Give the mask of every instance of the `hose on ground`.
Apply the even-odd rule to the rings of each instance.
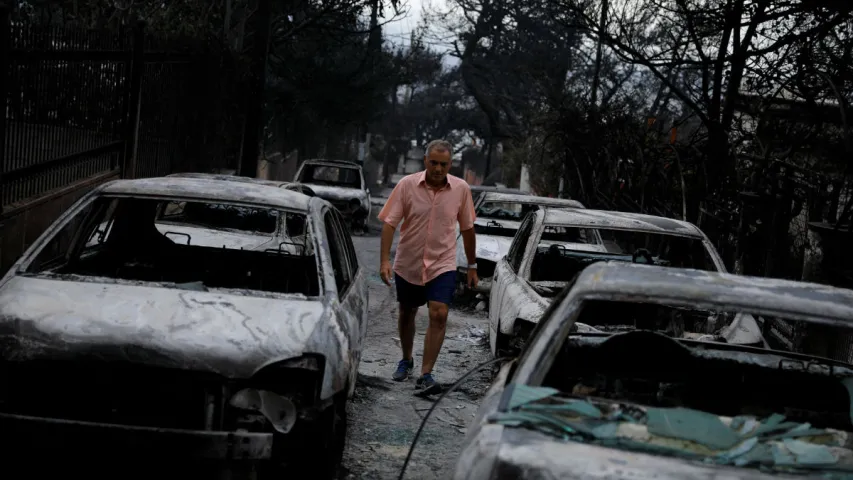
[[[443,392],[436,400],[424,416],[417,430],[410,446],[409,450],[397,480],[402,480],[411,458],[413,452],[424,426],[434,410],[447,394],[449,394],[465,382],[470,376],[484,368],[498,362],[510,360],[515,357],[497,357],[481,363],[469,370],[450,387]]]

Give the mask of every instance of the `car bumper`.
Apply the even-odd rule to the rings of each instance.
[[[69,454],[69,450],[77,449],[90,455],[95,450],[99,456],[147,456],[158,459],[173,457],[177,459],[242,460],[249,461],[270,459],[272,451],[273,434],[262,433],[205,431],[130,426],[28,416],[0,413],[0,430],[14,433],[14,448],[25,450],[37,449],[41,452],[56,450]]]

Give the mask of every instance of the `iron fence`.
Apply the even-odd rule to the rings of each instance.
[[[8,10],[0,8],[0,96],[5,102],[6,115],[0,115],[0,201],[4,212],[63,187],[94,176],[113,173],[129,178],[165,175],[175,171],[236,168],[240,147],[246,87],[246,67],[239,56],[214,42],[171,38],[146,33],[144,24],[119,30],[85,30],[12,21]]]
[[[132,55],[131,40],[127,32],[99,32],[43,27],[10,21],[7,11],[3,11],[0,27],[0,50],[6,63],[0,66],[0,95],[4,99],[6,113],[2,117],[2,141],[0,169],[0,203],[5,207],[88,177],[118,169],[124,154],[128,109],[129,78]]]

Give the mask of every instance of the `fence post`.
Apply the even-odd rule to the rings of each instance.
[[[133,28],[132,53],[130,67],[130,76],[128,100],[129,104],[127,122],[126,136],[125,140],[126,144],[121,174],[121,178],[134,178],[136,174],[138,142],[139,138],[139,127],[140,119],[142,78],[144,70],[144,35],[145,21],[140,21]]]
[[[8,4],[4,1],[0,0],[0,107],[2,107],[2,112],[0,112],[0,214],[5,208],[5,192],[4,177],[8,166],[6,142],[7,114],[7,103],[9,98],[8,91],[8,81],[11,64],[10,57],[10,16],[11,10]]]

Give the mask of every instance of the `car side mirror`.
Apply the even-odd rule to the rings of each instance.
[[[368,195],[370,194],[370,190],[369,188],[365,188],[365,190]]]

